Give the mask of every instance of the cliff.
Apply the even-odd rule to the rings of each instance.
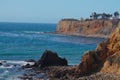
[[[90,20],[86,21],[74,20],[69,20],[68,19],[64,20],[59,21],[59,23],[58,23],[56,32],[59,33],[71,35],[77,35],[89,37],[109,37],[109,34],[115,29],[118,24],[118,20]]]
[[[102,72],[106,72],[113,73],[117,75],[120,75],[120,22],[118,26],[110,36],[110,38],[108,42],[108,46],[107,47],[109,51],[109,55],[111,56],[107,57],[107,58],[101,70]]]
[[[118,26],[113,32],[112,32],[109,39],[105,41],[100,43],[94,51],[89,51],[84,54],[79,65],[76,68],[76,73],[79,73],[80,75],[83,74],[81,75],[89,74],[93,72],[99,71],[103,72],[112,73],[118,75],[120,75],[120,22]]]

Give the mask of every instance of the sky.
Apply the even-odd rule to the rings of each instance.
[[[93,12],[99,13],[103,13],[104,12],[113,14],[116,10],[117,11],[120,13],[120,0],[0,0],[0,22],[22,22],[45,23],[58,23],[59,20],[65,18],[71,18],[80,19],[81,17],[85,18],[89,18],[89,15]]]

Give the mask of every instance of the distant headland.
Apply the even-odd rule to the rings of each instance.
[[[109,37],[110,33],[117,27],[119,20],[120,22],[119,15],[120,15],[117,11],[112,14],[106,13],[101,13],[103,14],[99,13],[99,14],[95,12],[92,13],[89,18],[83,19],[84,18],[78,19],[71,19],[73,18],[67,19],[61,19],[58,24],[57,27],[56,33],[71,35],[83,36],[88,37],[101,37],[105,38]]]

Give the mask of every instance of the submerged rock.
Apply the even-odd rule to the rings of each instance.
[[[65,58],[61,58],[57,55],[58,54],[51,51],[47,50],[43,53],[43,54],[41,58],[39,58],[41,59],[37,61],[37,65],[40,67],[53,66],[67,66],[68,64],[67,60]]]

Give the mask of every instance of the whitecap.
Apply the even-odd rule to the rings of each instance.
[[[20,34],[8,32],[0,32],[0,36],[11,36],[18,37],[19,35]]]
[[[29,62],[23,61],[19,61],[15,60],[17,61],[13,60],[1,60],[0,63],[2,63],[2,66],[1,64],[0,68],[11,68],[15,67],[16,64],[16,68],[18,66],[24,66],[28,64],[33,65],[36,63],[34,62]]]
[[[7,61],[7,63],[16,64],[23,66],[28,64],[33,65],[34,65],[34,62],[30,62],[22,61],[14,61],[11,60]]]
[[[0,65],[0,68],[4,69],[7,68],[13,68],[13,65],[9,65],[9,66],[2,65],[1,67]]]
[[[45,32],[35,31],[23,31],[24,33],[31,34],[43,34]]]

